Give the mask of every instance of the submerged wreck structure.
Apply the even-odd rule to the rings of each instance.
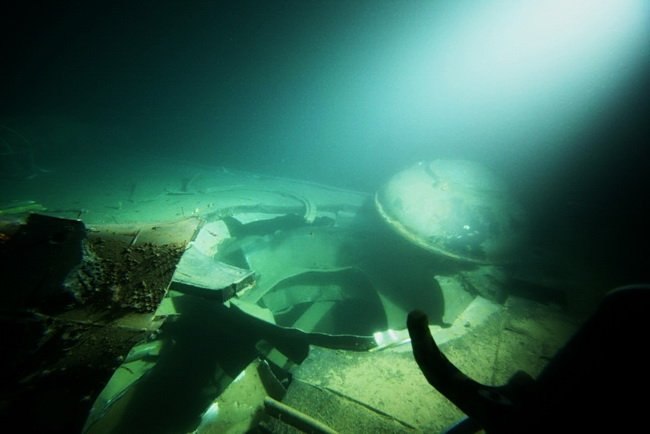
[[[4,418],[35,432],[197,432],[386,432],[441,431],[464,416],[461,411],[430,387],[414,362],[406,323],[407,313],[417,308],[428,316],[430,332],[452,360],[480,381],[499,385],[522,367],[534,376],[574,329],[576,323],[562,312],[566,288],[538,280],[522,280],[500,254],[512,248],[504,231],[515,219],[500,195],[492,203],[504,205],[490,209],[470,185],[458,186],[458,171],[477,173],[471,165],[438,161],[398,176],[375,196],[311,183],[221,170],[199,170],[159,188],[134,184],[116,206],[102,208],[102,214],[61,208],[5,205],[0,230],[0,265],[2,269],[3,384],[0,409]],[[404,191],[419,192],[436,188],[439,224],[446,231],[413,233],[398,213],[415,204],[428,205],[418,198],[397,198]],[[419,187],[398,184],[413,175],[424,183]]]

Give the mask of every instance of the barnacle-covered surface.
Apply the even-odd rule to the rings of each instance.
[[[164,296],[179,258],[196,225],[196,221],[154,226],[93,228],[89,230],[79,221],[41,215],[32,215],[22,224],[5,224],[1,226],[3,237],[0,252],[5,301],[0,318],[3,354],[0,364],[2,384],[0,407],[3,418],[25,422],[30,429],[42,432],[79,432],[96,397],[134,345],[147,340],[162,323],[152,314]]]
[[[89,305],[108,310],[114,313],[123,310],[143,313],[155,311],[165,294],[165,290],[183,250],[182,246],[171,244],[160,245],[149,243],[130,245],[118,239],[107,238],[99,236],[85,242],[83,260],[77,270],[66,283],[74,293],[77,300],[84,305]]]

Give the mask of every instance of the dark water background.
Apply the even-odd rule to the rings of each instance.
[[[421,160],[457,158],[479,161],[502,175],[530,214],[532,233],[529,251],[546,251],[544,260],[569,273],[558,278],[579,276],[590,295],[576,301],[588,311],[604,291],[625,283],[650,282],[650,2],[631,14],[634,22],[607,26],[619,14],[602,14],[594,28],[586,27],[598,2],[582,1],[583,10],[569,10],[574,1],[557,1],[557,19],[577,19],[563,30],[594,43],[590,46],[557,37],[551,25],[533,41],[516,40],[519,21],[499,21],[498,10],[519,2],[491,2],[354,0],[328,1],[84,0],[20,1],[0,10],[0,124],[20,132],[30,141],[36,165],[76,173],[79,164],[91,165],[98,160],[118,162],[105,167],[134,167],[132,161],[160,160],[234,169],[312,181],[372,193],[396,172]],[[196,417],[215,396],[214,373],[217,358],[224,372],[234,378],[257,352],[252,346],[261,336],[228,318],[221,305],[213,309],[203,303],[162,330],[180,344],[164,356],[130,402],[124,430],[187,432],[197,425]],[[367,249],[390,280],[393,290],[408,281],[410,257],[378,237]],[[628,52],[615,42],[632,26],[641,28],[636,47]],[[0,160],[0,198],[12,197],[11,184]],[[477,29],[484,13],[500,25]],[[363,324],[355,306],[349,323]],[[30,180],[30,187],[48,182],[45,176]],[[603,1],[628,5],[635,1]],[[552,0],[527,4],[552,4]]]
[[[41,163],[72,154],[120,158],[131,155],[173,159],[317,181],[346,188],[373,191],[394,172],[419,160],[462,158],[481,161],[503,174],[529,209],[538,241],[559,248],[569,245],[597,270],[612,269],[611,284],[647,280],[649,267],[648,238],[649,99],[650,81],[647,52],[640,53],[621,86],[590,113],[590,121],[563,133],[543,119],[536,123],[534,109],[523,107],[524,118],[494,115],[497,121],[487,125],[478,118],[471,93],[455,95],[437,72],[446,66],[435,64],[435,53],[455,52],[445,37],[469,10],[469,5],[447,10],[450,2],[326,1],[193,2],[111,1],[19,2],[13,12],[2,12],[2,62],[0,86],[0,113],[4,124],[19,128],[31,139]],[[408,73],[415,67],[408,61],[424,57],[433,52],[432,80],[440,87],[440,100],[430,91],[432,116],[418,118],[426,108]],[[559,108],[574,96],[568,92],[547,103]],[[413,49],[424,45],[432,51]]]

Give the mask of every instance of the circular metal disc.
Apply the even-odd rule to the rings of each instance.
[[[401,235],[415,244],[435,253],[454,259],[478,263],[495,263],[508,262],[523,238],[526,219],[522,210],[511,197],[504,183],[493,173],[486,168],[474,162],[459,160],[435,160],[431,162],[421,162],[394,175],[375,195],[375,205],[382,218]]]

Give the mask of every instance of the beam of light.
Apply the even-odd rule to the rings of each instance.
[[[374,2],[363,15],[348,14],[355,19],[338,21],[327,30],[307,29],[301,34],[301,41],[285,57],[259,60],[266,73],[251,77],[251,104],[244,104],[244,112],[255,113],[254,122],[239,129],[233,140],[255,147],[260,163],[275,162],[278,152],[262,154],[267,148],[283,152],[282,170],[292,167],[297,177],[322,175],[324,182],[345,181],[354,177],[372,188],[391,173],[417,161],[448,157],[489,161],[498,157],[497,164],[522,166],[540,156],[549,166],[553,160],[567,159],[567,146],[600,112],[613,105],[634,84],[630,82],[650,53],[650,0],[574,0],[470,1],[442,0],[403,2]]]
[[[444,18],[436,17],[442,30],[420,31],[420,42],[410,46],[401,62],[403,71],[394,89],[391,116],[415,143],[449,142],[461,147],[495,147],[497,151],[556,142],[582,128],[594,113],[606,106],[616,94],[620,94],[643,57],[647,56],[650,26],[650,3],[642,0],[548,0],[513,2],[471,2],[471,6],[453,7]]]

